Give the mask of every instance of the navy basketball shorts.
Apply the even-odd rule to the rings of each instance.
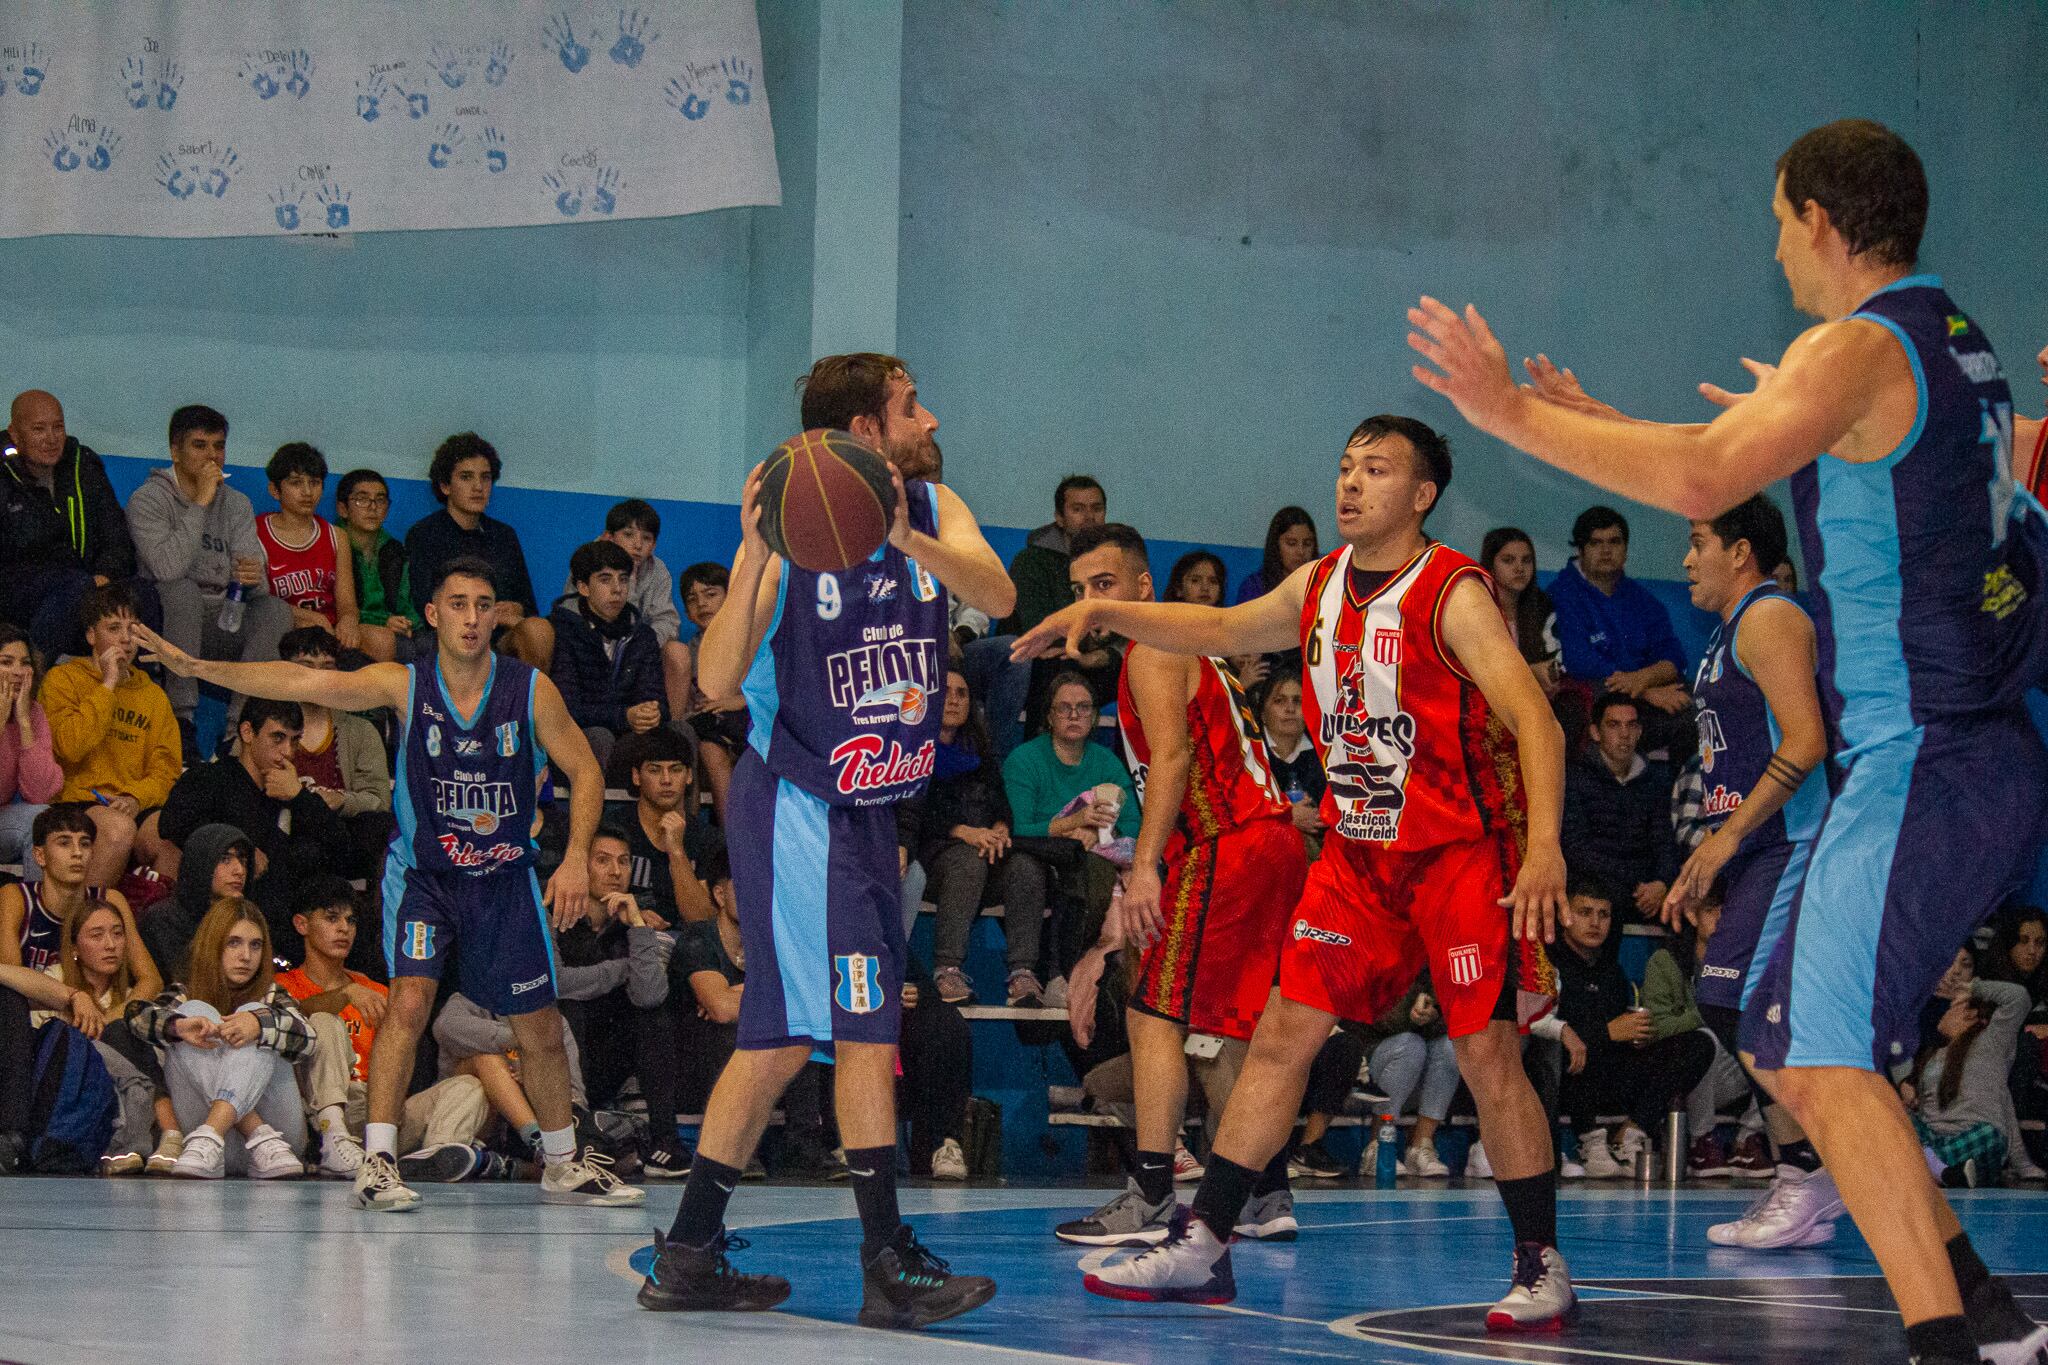
[[[747,972],[739,1016],[737,1046],[757,1050],[803,1045],[828,1054],[836,1041],[896,1044],[900,1030],[905,948],[895,806],[862,807],[831,805],[773,774],[750,746],[736,765],[727,796],[727,836]]]
[[[1915,1050],[1918,1014],[1960,947],[1985,918],[2030,881],[2048,813],[2048,753],[2024,712],[1933,722],[1851,753],[1779,937],[1744,1009],[1740,1039],[1761,1068],[1839,1066],[1881,1071]]]
[[[556,968],[551,935],[536,873],[528,866],[478,875],[405,868],[395,858],[388,860],[383,886],[385,959],[392,977],[421,977],[439,981],[451,951],[457,957],[458,987],[470,1000],[492,1013],[508,1016],[533,1012],[556,1003]]]
[[[1740,851],[1723,869],[1724,898],[1721,915],[1701,963],[1696,990],[1698,1004],[1736,1010],[1745,1003],[1789,920],[1792,902],[1800,887],[1812,852],[1812,844],[1777,841],[1755,851]]]

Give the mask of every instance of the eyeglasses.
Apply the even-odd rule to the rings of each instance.
[[[1055,716],[1063,718],[1080,718],[1095,714],[1096,708],[1093,703],[1069,703],[1052,706],[1052,712]]]
[[[388,506],[390,501],[389,496],[384,494],[364,493],[353,493],[347,500],[349,505],[368,507]]]

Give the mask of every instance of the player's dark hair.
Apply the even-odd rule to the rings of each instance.
[[[333,632],[323,626],[305,626],[285,633],[278,641],[278,658],[287,661],[314,655],[324,655],[337,660],[341,652],[341,645]]]
[[[436,499],[444,505],[448,502],[448,488],[458,465],[467,459],[483,457],[487,462],[491,479],[494,485],[502,479],[502,462],[493,445],[475,432],[463,432],[451,436],[442,442],[433,455],[429,470],[429,481]]]
[[[1924,169],[1916,153],[1896,132],[1870,119],[1841,119],[1801,135],[1777,160],[1776,172],[1783,177],[1785,196],[1796,214],[1810,201],[1827,212],[1832,226],[1841,233],[1852,257],[1866,254],[1882,265],[1911,266],[1915,262],[1929,211],[1929,191]]]
[[[34,817],[31,826],[31,844],[40,848],[52,836],[58,833],[82,834],[90,838],[96,837],[96,827],[90,815],[88,802],[63,802],[50,805]]]
[[[346,504],[356,489],[366,483],[375,483],[389,492],[389,484],[378,471],[367,468],[359,468],[350,471],[341,476],[336,485],[335,494],[337,511]]]
[[[1739,541],[1747,541],[1750,546],[1752,561],[1767,578],[1787,555],[1788,536],[1781,510],[1767,497],[1758,493],[1706,523],[1724,546],[1732,548]]]
[[[899,374],[908,376],[907,365],[898,357],[880,353],[851,353],[821,357],[807,375],[797,381],[802,425],[806,430],[824,428],[850,430],[853,418],[864,415],[879,422],[884,414],[890,378]]]
[[[1071,536],[1069,546],[1071,558],[1077,559],[1105,545],[1112,545],[1127,554],[1135,555],[1145,572],[1149,573],[1149,554],[1143,536],[1132,527],[1124,523],[1106,522],[1102,524],[1082,528]]]
[[[1103,494],[1106,508],[1107,495],[1100,482],[1090,475],[1077,473],[1068,475],[1060,480],[1055,489],[1053,505],[1056,518],[1064,514],[1064,506],[1067,495],[1072,491],[1083,490],[1092,490]]]
[[[79,616],[82,629],[90,631],[105,619],[124,614],[132,618],[138,615],[133,595],[122,582],[113,581],[88,590],[80,599]]]
[[[323,454],[311,444],[303,441],[295,441],[279,446],[265,466],[266,478],[271,485],[280,485],[293,475],[302,474],[316,478],[324,483],[329,471]]]
[[[205,434],[220,434],[224,439],[228,431],[228,419],[214,408],[200,404],[184,405],[175,410],[170,419],[168,431],[168,443],[175,448],[186,435],[194,432]]]
[[[1452,480],[1453,464],[1448,440],[1433,428],[1416,419],[1394,414],[1380,414],[1363,420],[1347,438],[1346,447],[1360,443],[1370,444],[1391,435],[1399,435],[1408,440],[1422,466],[1422,477],[1436,485],[1436,493],[1423,515],[1425,521],[1440,503]]]
[[[488,561],[476,556],[457,556],[441,563],[428,584],[427,601],[437,596],[440,588],[449,578],[460,576],[474,578],[487,583],[494,595],[498,592],[496,569]]]
[[[362,918],[360,901],[354,889],[346,879],[331,873],[320,873],[311,878],[300,892],[296,913],[311,914],[325,910],[346,909],[358,919]]]
[[[298,702],[271,698],[250,697],[245,701],[236,725],[249,725],[253,734],[260,734],[267,723],[274,720],[292,730],[302,730],[304,725],[303,709]]]
[[[1581,896],[1606,902],[1612,909],[1618,906],[1614,892],[1606,881],[1596,873],[1581,871],[1571,873],[1568,878],[1566,888],[1567,901]]]
[[[1607,712],[1618,706],[1626,706],[1636,710],[1640,719],[1641,713],[1641,705],[1636,698],[1619,691],[1605,691],[1600,694],[1591,705],[1589,724],[1596,728],[1601,724]]]
[[[1296,528],[1307,527],[1319,551],[1319,536],[1311,515],[1298,505],[1280,508],[1271,518],[1265,540],[1260,576],[1269,592],[1287,578],[1288,571],[1281,561],[1280,543],[1283,536]]]
[[[691,588],[699,584],[723,589],[729,586],[729,571],[726,566],[714,561],[705,561],[690,565],[683,570],[677,580],[677,591],[679,596],[686,598]]]
[[[628,498],[617,503],[608,510],[605,520],[606,533],[615,533],[630,528],[637,528],[652,537],[658,537],[661,523],[658,511],[647,501],[637,498]]]
[[[1571,536],[1571,543],[1574,548],[1583,549],[1594,533],[1610,528],[1619,528],[1624,545],[1630,541],[1630,528],[1627,519],[1617,510],[1610,506],[1602,504],[1589,507],[1580,513],[1574,521]]]
[[[587,584],[598,572],[609,569],[630,576],[633,570],[632,559],[623,548],[608,540],[597,540],[580,545],[572,554],[569,567],[570,580],[575,584]]]
[[[1207,550],[1194,550],[1183,555],[1174,564],[1169,573],[1162,600],[1170,602],[1185,600],[1183,595],[1186,577],[1198,566],[1206,564],[1214,571],[1219,587],[1219,602],[1228,601],[1228,569],[1219,555]]]

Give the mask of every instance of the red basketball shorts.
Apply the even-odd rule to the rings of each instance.
[[[1510,941],[1510,911],[1499,904],[1513,885],[1519,859],[1505,835],[1412,852],[1392,852],[1363,842],[1332,836],[1325,840],[1322,857],[1312,868],[1282,948],[1280,986],[1283,997],[1355,1021],[1371,1022],[1405,993],[1426,965],[1451,1038],[1477,1033],[1498,1017],[1525,1025],[1550,1009],[1555,979],[1540,946]]]
[[[1161,893],[1165,932],[1142,956],[1130,1007],[1185,1026],[1191,1031],[1248,1040],[1274,986],[1285,925],[1296,905],[1309,870],[1303,838],[1286,817],[1259,820],[1215,839],[1192,843],[1168,867]]]

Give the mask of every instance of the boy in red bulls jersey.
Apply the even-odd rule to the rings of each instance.
[[[1184,1117],[1189,1067],[1185,1049],[1190,1031],[1223,1040],[1223,1050],[1196,1063],[1213,1112],[1224,1112],[1253,1030],[1273,991],[1283,935],[1308,871],[1305,847],[1267,763],[1263,734],[1235,678],[1224,663],[1132,644],[1125,650],[1118,691],[1119,728],[1144,813],[1124,894],[1107,918],[1101,939],[1069,974],[1069,1015],[1083,1041],[1095,1018],[1095,989],[1107,952],[1129,945],[1140,956],[1126,1013],[1137,1115],[1136,1173],[1126,1190],[1087,1217],[1058,1226],[1057,1237],[1084,1246],[1146,1246],[1165,1240],[1174,1208],[1172,1153]],[[1071,537],[1069,574],[1078,598],[1134,602],[1154,600],[1145,541],[1133,528],[1115,523],[1081,529]],[[1235,1228],[1242,1237],[1290,1240],[1297,1232],[1284,1149],[1269,1162]]]
[[[603,775],[554,685],[542,674],[489,650],[496,595],[490,566],[479,559],[455,558],[444,565],[424,612],[438,642],[435,654],[410,664],[380,663],[346,673],[286,663],[220,663],[192,658],[144,629],[137,634],[169,670],[252,696],[313,703],[351,712],[388,706],[403,719],[393,799],[397,822],[386,863],[383,904],[390,991],[369,1059],[364,1159],[356,1172],[353,1199],[358,1208],[402,1213],[419,1203],[394,1162],[397,1132],[420,1036],[428,1026],[442,970],[458,946],[460,989],[485,1009],[508,1017],[521,1054],[521,1081],[543,1128],[542,1202],[630,1208],[645,1197],[606,1170],[607,1157],[577,1152],[563,1021],[555,1004],[555,974],[549,915],[558,929],[579,920],[587,904],[587,852],[601,812]],[[534,804],[542,768],[549,765],[570,784],[570,830],[564,861],[542,892],[535,873]]]
[[[1829,802],[1785,924],[1744,1005],[1740,1040],[1756,1074],[1804,1127],[1885,1274],[1920,1365],[2035,1365],[2048,1355],[2048,1338],[1988,1271],[1932,1178],[1887,1067],[1913,1049],[1918,1012],[1975,926],[2029,882],[2048,819],[2048,754],[2023,707],[2025,690],[2042,682],[2048,552],[2040,505],[2015,487],[2012,395],[1990,341],[1934,275],[1915,272],[1930,201],[1926,172],[1913,148],[1882,124],[1849,118],[1805,132],[1778,158],[1769,204],[1777,225],[1776,254],[1796,309],[1820,320],[1790,343],[1776,367],[1745,361],[1760,383],[1749,395],[1700,386],[1725,411],[1705,425],[1633,420],[1567,386],[1517,387],[1502,346],[1474,307],[1461,314],[1428,297],[1408,312],[1417,379],[1450,399],[1477,428],[1607,490],[1693,518],[1710,517],[1788,476],[1813,608],[1820,696],[1836,740]]]
[[[256,518],[257,536],[264,549],[271,594],[292,608],[294,628],[316,624],[333,631],[344,649],[360,649],[361,634],[353,571],[338,529],[316,513],[328,472],[322,452],[306,442],[290,442],[278,448],[265,468],[270,491],[280,510]]]
[[[1557,721],[1507,632],[1486,576],[1474,562],[1425,536],[1422,525],[1451,479],[1450,449],[1440,434],[1410,417],[1374,416],[1354,430],[1339,459],[1335,511],[1343,548],[1298,570],[1265,597],[1228,609],[1090,599],[1060,611],[1018,641],[1020,656],[1107,631],[1159,649],[1214,657],[1302,647],[1307,725],[1330,777],[1321,812],[1331,831],[1292,917],[1281,956],[1278,999],[1261,1017],[1191,1210],[1153,1250],[1087,1277],[1089,1291],[1121,1299],[1220,1303],[1235,1297],[1227,1242],[1266,1165],[1284,1148],[1315,1056],[1337,1018],[1374,1019],[1428,966],[1514,1230],[1512,1285],[1486,1319],[1493,1330],[1557,1330],[1575,1301],[1556,1241],[1555,1159],[1544,1109],[1523,1068],[1518,1027],[1550,1008],[1551,982],[1542,944],[1552,936],[1565,881],[1559,842],[1563,741]],[[1503,743],[1510,732],[1519,743],[1519,765]]]
[[[922,792],[934,766],[944,684],[949,593],[995,618],[1011,611],[1015,589],[963,501],[940,483],[935,419],[901,360],[862,352],[820,359],[803,383],[802,426],[846,430],[885,456],[895,474],[896,508],[891,534],[867,561],[836,573],[808,571],[771,553],[760,533],[760,466],[747,479],[741,506],[743,538],[724,601],[698,646],[698,684],[714,701],[742,694],[751,713],[751,733],[727,789],[726,823],[747,971],[736,1049],[713,1089],[679,1211],[638,1296],[641,1306],[660,1311],[749,1311],[773,1307],[790,1293],[786,1279],[734,1272],[726,1256],[725,1208],[782,1092],[815,1050],[834,1059],[837,1116],[862,1229],[863,1325],[919,1328],[977,1308],[995,1293],[992,1279],[950,1274],[901,1221],[896,1194],[895,1078],[904,946],[895,803]]]

